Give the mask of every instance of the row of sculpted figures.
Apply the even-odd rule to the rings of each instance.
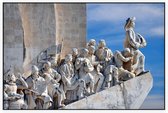
[[[112,52],[106,45],[105,40],[100,40],[97,46],[95,39],[92,39],[87,43],[86,48],[78,49],[73,47],[71,54],[67,54],[60,64],[57,63],[56,59],[50,57],[49,59],[41,60],[41,63],[38,65],[33,65],[31,69],[31,74],[26,79],[20,74],[15,74],[10,71],[5,75],[4,86],[4,109],[58,109],[68,104],[79,100],[88,96],[109,88],[113,86],[140,75],[145,72],[144,65],[145,60],[145,56],[141,53],[139,49],[146,46],[146,42],[144,38],[139,34],[134,31],[135,22],[135,18],[131,17],[126,20],[125,28],[126,34],[124,45],[124,50]]]

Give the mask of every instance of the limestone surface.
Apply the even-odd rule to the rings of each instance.
[[[114,86],[106,90],[104,90],[100,92],[90,96],[78,101],[71,104],[65,106],[63,109],[139,109],[146,97],[151,89],[153,85],[153,80],[151,75],[149,71],[148,73],[143,74],[134,78],[124,82],[119,85]]]
[[[14,69],[14,71],[18,71],[22,72],[23,68],[22,69],[24,58],[24,43],[23,45],[24,39],[24,31],[22,27],[22,22],[21,17],[19,12],[19,8],[18,4],[5,4],[4,7],[4,58],[4,72],[5,72],[9,69],[10,65],[13,65]]]
[[[28,72],[31,68],[31,64],[37,64],[37,56],[44,50],[54,45],[59,46],[60,57],[64,58],[65,54],[68,54],[72,48],[76,47],[78,48],[85,47],[86,43],[86,4],[4,4],[4,73],[9,69],[11,64],[15,68],[15,72]],[[55,54],[57,50],[54,50]]]

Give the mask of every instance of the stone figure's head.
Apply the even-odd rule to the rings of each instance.
[[[65,62],[71,62],[72,60],[72,55],[71,54],[67,54],[65,57]]]
[[[16,80],[16,75],[15,77],[14,73],[10,72],[6,75],[5,80],[8,84],[10,82],[15,82]]]
[[[73,56],[77,56],[78,54],[78,49],[76,48],[72,48],[72,54]]]
[[[47,70],[51,68],[51,63],[48,61],[44,63],[43,68]]]
[[[88,49],[84,48],[82,50],[81,48],[81,52],[80,56],[83,57],[87,57],[89,52]]]
[[[37,66],[35,65],[33,65],[32,68],[31,72],[32,70],[32,77],[34,78],[38,78],[39,74],[39,70]]]
[[[46,73],[43,73],[43,77],[45,78],[50,77],[50,74]]]
[[[50,55],[50,60],[49,60],[51,63],[52,68],[53,67],[57,66],[57,58],[55,54],[51,54],[53,55]]]
[[[96,40],[94,39],[90,39],[89,43],[88,41],[88,46],[96,46]]]
[[[124,56],[126,57],[130,57],[131,55],[131,53],[129,48],[125,48],[123,52]]]
[[[106,43],[105,40],[101,39],[99,42],[98,48],[99,46],[99,48],[106,47]]]
[[[98,72],[102,71],[100,70],[103,69],[103,66],[99,64],[96,66],[96,71]]]
[[[81,62],[82,61],[81,58],[77,58],[75,64],[78,64],[78,66]]]
[[[90,46],[88,47],[89,53],[90,55],[91,53],[91,55],[95,53],[95,46]]]
[[[125,27],[123,28],[128,29],[135,26],[135,22],[136,18],[135,17],[131,17],[127,19],[125,25]]]

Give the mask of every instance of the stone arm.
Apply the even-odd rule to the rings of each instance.
[[[65,67],[63,65],[60,67],[60,71],[59,71],[61,75],[61,76],[65,76]]]
[[[61,80],[61,76],[56,70],[52,69],[54,75],[54,79],[58,82]]]
[[[27,83],[21,75],[19,75],[18,79],[21,83],[22,84],[17,84],[17,88],[20,89],[27,89],[28,88],[28,84]]]
[[[146,41],[144,37],[138,33],[137,34],[137,35],[140,39],[141,40],[141,44],[140,47],[145,47],[147,45]]]
[[[99,61],[95,61],[93,62],[92,63],[93,66],[96,66],[101,63]]]
[[[7,94],[4,90],[4,100],[10,101],[8,100],[14,100],[15,99],[14,95],[13,97],[7,95]]]
[[[81,60],[81,59],[78,58],[75,63],[75,66],[76,70],[79,70],[81,67],[83,63]]]
[[[105,48],[105,61],[107,61],[111,60],[111,59],[113,56],[113,54],[111,50],[107,48]]]
[[[97,66],[99,63],[100,65],[100,63],[95,55],[91,56],[94,57],[92,61],[90,61],[93,66]]]
[[[116,54],[118,58],[124,62],[128,62],[131,58],[132,57],[126,58],[121,54],[122,53],[117,51]]]
[[[4,100],[9,100],[8,94],[6,93],[7,89],[8,86],[6,85],[4,85],[4,93],[3,91],[4,95]]]
[[[127,32],[129,37],[128,42],[129,40],[129,43],[133,48],[138,49],[140,46],[141,45],[134,40],[136,38],[133,31],[129,30]]]
[[[46,82],[46,85],[51,84],[58,84],[56,85],[60,84],[48,74],[45,74],[44,78]]]
[[[30,77],[31,75],[26,79],[27,86],[28,84],[28,89],[33,89],[34,85],[33,81]]]
[[[25,94],[32,94],[35,88],[35,83],[33,79],[32,80],[30,76],[32,75],[30,75],[26,80],[26,82],[28,86],[29,87],[25,90]]]
[[[93,71],[94,69],[94,68],[90,61],[88,60],[84,62],[84,68],[85,72],[88,72],[86,73]]]
[[[9,100],[9,98],[6,92],[4,90],[4,100]]]

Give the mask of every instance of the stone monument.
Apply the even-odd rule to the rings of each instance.
[[[145,57],[138,48],[144,48],[147,44],[144,37],[139,34],[134,32],[135,21],[135,17],[128,18],[126,21],[125,28],[126,34],[123,51],[116,50],[114,54],[103,39],[99,41],[99,45],[96,45],[96,40],[92,39],[86,44],[86,4],[11,4],[5,3],[4,6],[4,83],[4,96],[3,100],[4,104],[4,109],[139,109],[144,100],[152,87],[153,83],[152,77],[149,71],[145,71],[144,63],[145,61]]]
[[[67,53],[74,47],[79,48],[85,47],[86,43],[86,4],[11,4],[5,3],[4,6],[4,63],[4,72],[6,72],[9,68],[11,64],[14,68],[14,71],[27,72],[31,69],[31,64],[37,64],[38,62],[37,58],[39,54],[43,51],[47,50],[45,54],[51,55],[56,54],[57,59],[64,58]],[[70,43],[69,42],[70,40],[74,40]],[[31,73],[29,72],[27,76]]]

